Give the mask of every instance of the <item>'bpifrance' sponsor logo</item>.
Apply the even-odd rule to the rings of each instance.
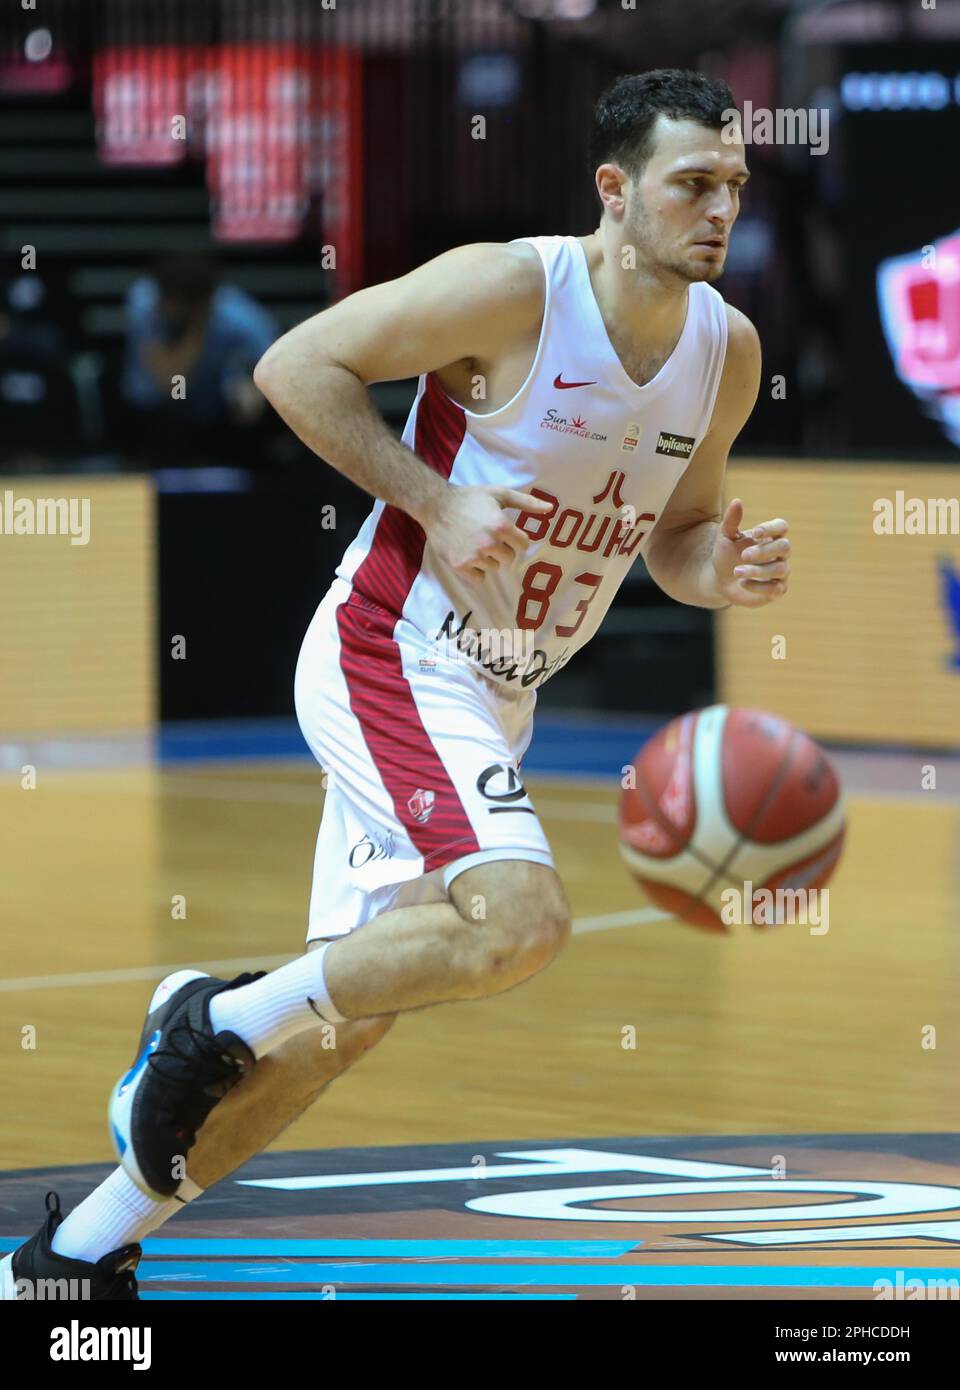
[[[662,431],[661,430],[655,452],[664,455],[687,458],[692,454],[696,438],[682,436]]]

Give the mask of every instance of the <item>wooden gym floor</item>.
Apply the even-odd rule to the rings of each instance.
[[[960,780],[952,763],[939,791],[919,791],[920,760],[848,755],[843,763],[850,827],[846,852],[830,892],[830,931],[820,936],[799,925],[716,938],[661,917],[642,903],[615,850],[616,782],[554,777],[527,778],[571,899],[577,927],[569,948],[544,974],[499,998],[420,1011],[402,1017],[382,1045],[333,1086],[272,1148],[283,1152],[393,1145],[477,1144],[520,1136],[528,1142],[623,1136],[898,1135],[957,1131],[960,1112],[960,923]],[[113,1162],[104,1113],[110,1087],[130,1059],[153,983],[172,968],[198,963],[219,973],[280,964],[301,949],[321,794],[318,769],[306,759],[40,771],[38,787],[26,792],[9,772],[0,783],[3,919],[0,989],[0,1093],[5,1097],[0,1172]],[[185,920],[170,915],[175,895],[185,898]]]

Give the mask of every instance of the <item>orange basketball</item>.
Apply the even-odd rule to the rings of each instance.
[[[619,813],[620,849],[626,864],[653,902],[687,922],[712,931],[726,931],[737,921],[763,926],[778,924],[817,902],[810,892],[825,887],[843,850],[845,823],[838,776],[826,754],[813,740],[781,718],[762,711],[716,705],[681,716],[656,733],[636,757],[626,777]]]

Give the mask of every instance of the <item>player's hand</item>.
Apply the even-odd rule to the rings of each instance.
[[[743,505],[741,499],[733,499],[727,507],[718,531],[712,556],[717,588],[730,604],[752,608],[764,606],[786,593],[790,567],[791,543],[787,537],[788,523],[781,518],[763,522],[749,530],[740,530],[743,514]]]
[[[527,550],[531,538],[516,526],[508,513],[512,510],[540,513],[551,510],[553,503],[507,487],[450,485],[428,529],[428,538],[434,550],[454,571],[472,582],[482,582],[488,573],[510,564]]]

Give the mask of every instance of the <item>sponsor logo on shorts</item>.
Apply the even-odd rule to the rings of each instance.
[[[351,868],[358,869],[373,861],[391,858],[395,845],[394,835],[390,831],[383,841],[366,833],[351,849],[349,856],[349,864]]]
[[[694,437],[681,436],[661,430],[655,452],[664,455],[686,458],[691,456],[696,441]]]
[[[418,788],[408,800],[407,805],[412,818],[420,823],[426,823],[432,813],[435,802],[435,791]]]
[[[527,792],[520,780],[517,770],[511,765],[494,764],[485,768],[477,778],[476,786],[480,795],[489,801],[502,804],[487,807],[489,814],[513,812],[526,812],[534,815],[533,807],[520,805],[514,803],[527,799]]]

